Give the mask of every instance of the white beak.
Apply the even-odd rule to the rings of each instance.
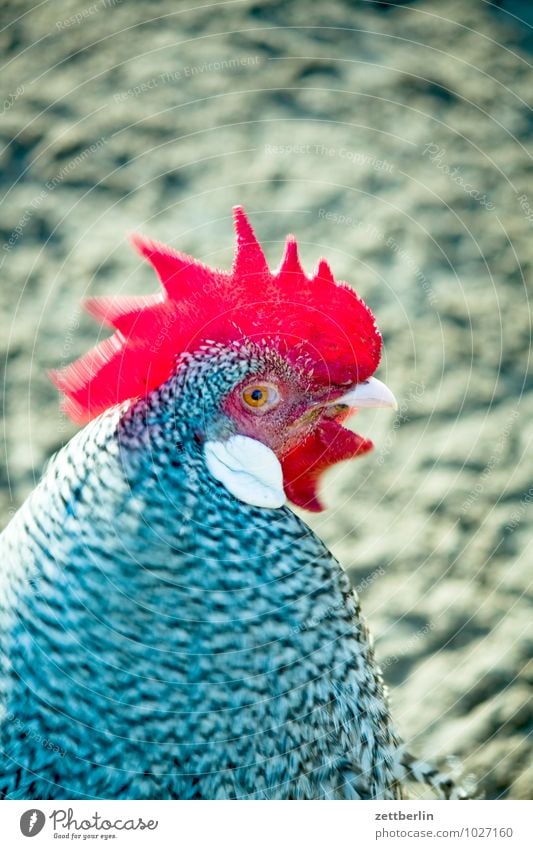
[[[352,408],[376,407],[391,408],[397,409],[397,402],[391,390],[382,382],[372,377],[367,380],[358,384],[344,395],[332,402],[334,404],[343,404]]]

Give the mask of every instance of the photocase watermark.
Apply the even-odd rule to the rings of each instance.
[[[395,432],[399,429],[402,424],[411,420],[407,413],[411,405],[421,398],[425,392],[426,388],[425,384],[411,380],[409,389],[406,395],[400,401],[390,430],[384,442],[380,447],[376,461],[377,465],[383,465],[393,446]]]
[[[512,532],[517,528],[521,521],[528,505],[533,502],[533,485],[531,485],[527,491],[522,497],[517,508],[511,513],[510,521],[506,524],[505,529],[508,532]]]
[[[193,66],[185,66],[183,69],[183,77],[190,77],[205,73],[218,72],[222,70],[235,70],[239,68],[254,65],[258,65],[260,61],[261,56],[246,56],[236,57],[229,59],[225,59]]]
[[[329,606],[312,617],[297,625],[291,629],[291,633],[295,634],[310,630],[314,628],[325,620],[334,617],[337,611],[344,610],[346,606],[344,599],[340,599],[337,603]],[[365,589],[373,584],[379,577],[384,575],[385,571],[382,567],[378,567],[369,575],[360,581],[354,589],[357,596]]]
[[[369,575],[361,580],[354,588],[356,594],[359,595],[362,591],[366,589],[374,583],[377,579],[385,574],[385,570],[380,566]]]
[[[167,316],[154,342],[150,348],[150,353],[154,354],[158,354],[163,345],[170,337],[172,328],[180,316],[176,313]]]
[[[434,143],[426,143],[422,156],[428,156],[429,160],[443,173],[460,186],[466,194],[478,201],[480,205],[490,211],[494,210],[495,206],[487,197],[486,193],[482,193],[461,175],[459,168],[450,166],[443,161],[446,155],[446,149]]]
[[[12,723],[17,730],[21,732],[22,739],[26,739],[40,744],[44,748],[59,754],[62,759],[66,755],[66,751],[61,747],[46,737],[36,732],[30,728],[18,717],[13,713],[9,711],[5,714],[4,721]]]
[[[19,821],[21,833],[26,837],[32,837],[38,835],[44,827],[46,820],[45,814],[38,809],[29,809],[23,813]]]
[[[76,309],[72,314],[68,324],[61,353],[61,360],[59,368],[63,368],[67,365],[75,339],[75,332],[79,329],[80,323],[80,310]]]
[[[235,57],[228,59],[223,59],[199,65],[190,65],[171,71],[167,71],[138,84],[128,89],[113,95],[113,100],[117,103],[123,102],[132,97],[138,96],[157,88],[162,85],[166,85],[205,73],[211,73],[225,71],[232,71],[259,64],[262,57],[256,55]]]
[[[533,225],[533,208],[530,203],[527,195],[524,193],[518,197],[518,202],[522,211],[527,222]]]
[[[55,25],[57,30],[60,31],[76,26],[80,24],[100,11],[107,9],[113,8],[121,4],[122,0],[97,0],[99,1],[61,21],[57,21]]]
[[[71,159],[66,165],[61,168],[57,175],[50,180],[46,182],[45,186],[48,191],[51,191],[64,180],[67,175],[78,167],[80,163],[93,153],[101,148],[106,144],[106,137],[100,137],[97,141],[93,143],[86,148],[79,154]]]
[[[36,212],[51,192],[74,170],[90,155],[101,148],[106,142],[105,137],[101,137],[86,148],[79,154],[71,159],[56,175],[45,183],[44,187],[38,195],[32,199],[30,206],[26,209],[13,230],[8,240],[3,244],[2,249],[5,252],[9,252],[18,242],[21,238],[25,228]]]
[[[79,328],[80,324],[80,310],[75,310],[72,314],[68,324],[61,352],[61,359],[58,368],[60,370],[66,367],[69,363],[72,350],[76,336],[76,332]],[[67,428],[67,417],[63,416],[59,423],[58,428],[59,434],[64,433]]]
[[[331,158],[337,157],[348,161],[354,165],[367,166],[376,171],[383,171],[391,173],[394,167],[392,163],[385,159],[378,159],[373,155],[343,147],[339,148],[335,147],[330,147],[320,144],[299,144],[277,145],[265,144],[265,152],[270,154],[279,156],[302,155],[314,155]]]
[[[111,820],[96,812],[89,817],[75,814],[73,807],[66,809],[55,809],[49,816],[53,826],[54,836],[67,837],[80,837],[75,832],[97,832],[89,835],[96,838],[99,832],[105,832],[110,836],[116,837],[116,834],[108,834],[111,832],[155,830],[158,828],[158,820],[145,820],[141,817],[126,818],[122,817],[116,820]],[[67,833],[64,834],[56,834],[61,829]],[[100,834],[101,838],[107,836]]]
[[[405,263],[421,287],[427,299],[431,306],[436,306],[437,298],[428,279],[410,254],[397,241],[394,237],[388,236],[370,222],[320,207],[318,211],[318,217],[336,224],[351,227],[355,227],[362,230],[372,237],[378,239]]]
[[[430,621],[416,631],[409,639],[402,651],[398,654],[387,656],[384,660],[379,662],[379,666],[382,672],[389,668],[399,661],[404,656],[410,652],[418,643],[422,638],[435,629],[435,624]]]
[[[16,89],[14,93],[10,93],[4,98],[3,103],[0,104],[0,115],[2,115],[9,111],[14,104],[24,93],[25,89],[24,85],[19,85]]]
[[[511,412],[505,426],[499,435],[494,448],[483,470],[479,476],[478,482],[472,489],[462,505],[460,511],[461,514],[466,513],[474,504],[485,489],[485,484],[501,461],[502,456],[515,423],[519,415],[516,409]]]

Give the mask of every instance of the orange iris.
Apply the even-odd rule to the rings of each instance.
[[[264,406],[269,399],[269,387],[262,385],[256,385],[245,388],[242,396],[245,403],[251,407],[255,408]]]

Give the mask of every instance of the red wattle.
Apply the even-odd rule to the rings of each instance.
[[[328,468],[340,461],[347,460],[367,452],[373,448],[372,442],[345,428],[336,419],[323,420],[308,437],[281,460],[284,480],[284,488],[288,499],[296,505],[313,512],[319,512],[325,509],[318,496],[318,488],[320,477]]]

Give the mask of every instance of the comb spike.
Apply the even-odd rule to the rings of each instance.
[[[137,234],[132,234],[130,240],[138,252],[149,261],[154,268],[161,282],[169,297],[176,299],[187,297],[191,289],[209,287],[213,279],[214,271],[188,255],[175,251],[171,248]]]
[[[335,285],[335,280],[332,272],[328,262],[322,257],[319,261],[315,277],[325,282]]]
[[[138,296],[107,296],[86,298],[82,303],[84,310],[95,319],[108,326],[122,330],[126,323],[126,318],[134,317],[146,310],[164,302],[162,293],[157,294]]]
[[[119,332],[104,340],[77,360],[63,368],[49,371],[49,377],[58,390],[66,394],[75,393],[90,382],[98,371],[112,358],[123,350],[125,340]]]
[[[237,206],[233,209],[236,237],[236,252],[232,271],[235,278],[258,274],[270,274],[265,256],[242,206]]]
[[[279,271],[280,274],[289,273],[302,275],[304,272],[299,260],[297,244],[294,236],[291,234],[287,236],[284,254]]]

